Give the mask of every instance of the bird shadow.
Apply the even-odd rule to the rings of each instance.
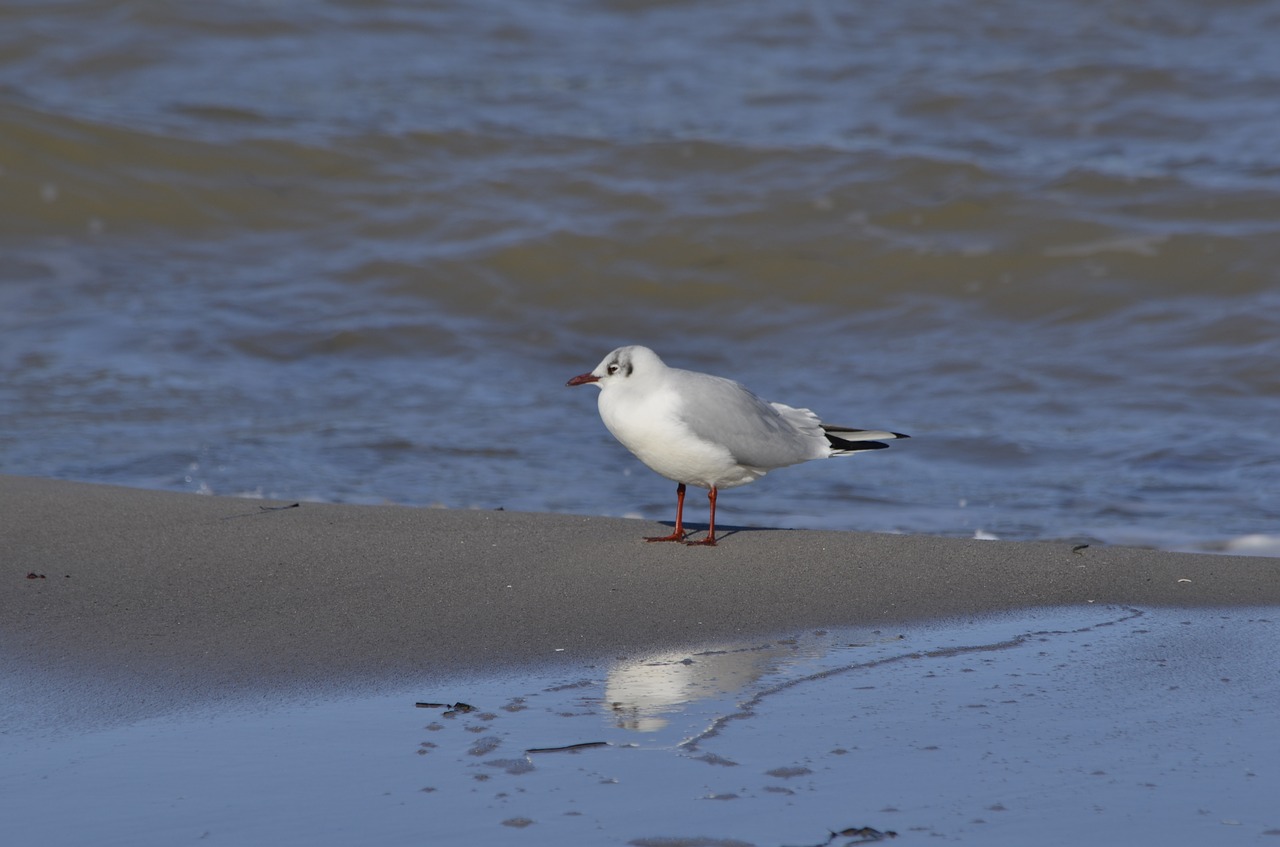
[[[790,528],[776,527],[717,525],[716,530],[716,539],[718,543],[741,533],[792,531]],[[705,536],[709,529],[708,524],[692,524],[686,523],[684,527],[687,533],[685,541],[691,540],[696,541]],[[674,521],[659,521],[660,525],[669,527],[674,531]]]

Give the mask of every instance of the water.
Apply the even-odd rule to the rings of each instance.
[[[4,472],[228,494],[672,518],[674,486],[645,470],[604,432],[590,391],[562,387],[620,343],[648,343],[672,364],[734,376],[767,398],[812,407],[834,423],[901,430],[915,438],[873,455],[785,470],[719,500],[723,523],[1026,538],[1087,538],[1185,548],[1276,552],[1280,481],[1275,422],[1280,416],[1280,105],[1280,11],[1268,3],[1157,3],[1136,10],[1089,2],[920,4],[587,2],[126,4],[88,1],[6,4],[0,11],[0,467]]]
[[[1277,625],[1269,610],[1137,610],[1094,606],[880,632],[839,630],[621,659],[586,667],[570,662],[513,676],[464,680],[426,679],[408,690],[392,686],[342,697],[178,705],[168,714],[101,729],[65,725],[53,736],[32,730],[48,711],[25,709],[0,758],[0,807],[14,843],[50,845],[303,844],[395,844],[629,845],[647,847],[854,844],[852,836],[824,842],[830,832],[868,827],[912,844],[926,838],[997,845],[1109,843],[1268,844],[1280,833],[1276,671]],[[475,709],[415,708],[415,701],[467,704]]]

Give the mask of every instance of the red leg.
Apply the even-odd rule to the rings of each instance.
[[[708,534],[706,538],[700,541],[686,543],[691,546],[699,545],[704,546],[716,546],[715,533],[715,518],[717,494],[717,489],[713,486],[709,491],[708,495],[710,506],[710,517]]]
[[[646,537],[646,541],[652,542],[669,541],[681,541],[685,536],[682,521],[683,507],[686,490],[685,483],[679,483],[677,489],[677,512],[674,530],[672,534],[668,536],[652,537]]]

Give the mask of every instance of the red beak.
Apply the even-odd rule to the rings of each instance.
[[[565,386],[576,386],[589,383],[598,382],[600,378],[590,373],[585,373],[574,377],[567,382]]]

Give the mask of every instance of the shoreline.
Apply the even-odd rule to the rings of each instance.
[[[660,524],[628,519],[510,512],[277,502],[0,475],[1,541],[8,587],[0,596],[1,669],[23,678],[99,676],[122,697],[202,698],[219,692],[281,686],[307,690],[405,677],[472,675],[550,661],[586,662],[604,657],[828,627],[871,627],[977,617],[1032,608],[1100,604],[1213,608],[1280,605],[1280,559],[1095,546],[1075,551],[1066,543],[995,541],[832,531],[728,529],[715,549],[643,542]]]

